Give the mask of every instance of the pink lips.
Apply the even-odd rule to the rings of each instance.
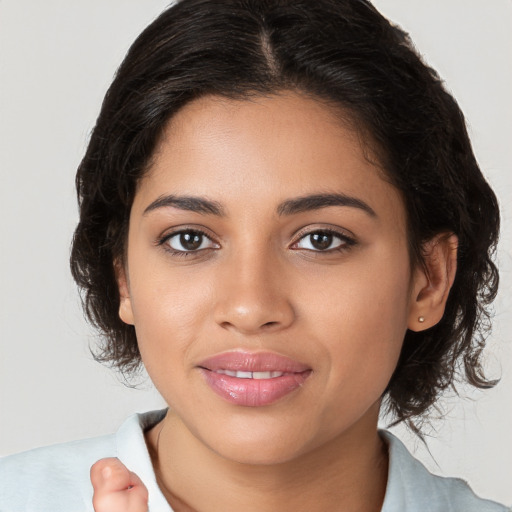
[[[233,351],[220,354],[207,359],[198,365],[202,372],[208,385],[220,396],[226,400],[237,405],[254,407],[268,405],[276,401],[300,387],[311,373],[311,369],[305,365],[286,357],[272,353],[251,353],[240,351]]]

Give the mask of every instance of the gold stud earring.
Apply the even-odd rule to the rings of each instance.
[[[418,322],[423,323],[425,322],[425,317],[421,316],[419,317],[418,318]]]

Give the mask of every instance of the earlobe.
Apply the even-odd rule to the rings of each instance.
[[[452,233],[441,233],[424,244],[423,249],[424,265],[420,265],[416,268],[413,280],[411,303],[408,322],[408,328],[413,331],[421,331],[429,328],[437,324],[443,316],[449,293],[454,281],[457,267],[457,257],[458,237]]]
[[[116,261],[114,264],[120,299],[119,310],[119,316],[123,322],[130,325],[134,325],[134,321],[129,288],[126,270],[124,266],[120,261]]]
[[[119,316],[123,322],[130,325],[134,325],[133,314],[131,305],[131,301],[130,297],[121,297],[120,300],[119,312]]]

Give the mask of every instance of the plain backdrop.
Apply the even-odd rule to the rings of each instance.
[[[103,96],[121,59],[137,34],[169,4],[163,0],[0,0],[0,397],[0,454],[4,455],[42,445],[113,432],[130,413],[162,407],[163,402],[147,379],[137,390],[124,386],[113,373],[92,360],[88,347],[96,338],[82,317],[78,296],[68,270],[69,245],[77,216],[74,191],[74,173],[84,151]],[[445,419],[436,422],[427,439],[429,450],[401,428],[395,429],[422,461],[436,473],[463,477],[480,494],[512,505],[512,176],[511,172],[512,122],[512,4],[511,0],[374,0],[377,8],[408,31],[427,61],[437,69],[465,112],[478,160],[499,197],[502,210],[503,226],[498,260],[501,267],[501,291],[496,304],[495,326],[487,354],[490,373],[503,379],[496,389],[484,393],[464,390],[469,399],[447,398],[443,403]]]

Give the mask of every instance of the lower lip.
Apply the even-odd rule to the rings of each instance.
[[[201,369],[207,383],[212,389],[216,393],[227,401],[240,406],[256,407],[268,405],[273,403],[296,390],[302,386],[311,373],[310,370],[298,373],[292,373],[269,379],[245,379],[233,377],[202,368]]]

